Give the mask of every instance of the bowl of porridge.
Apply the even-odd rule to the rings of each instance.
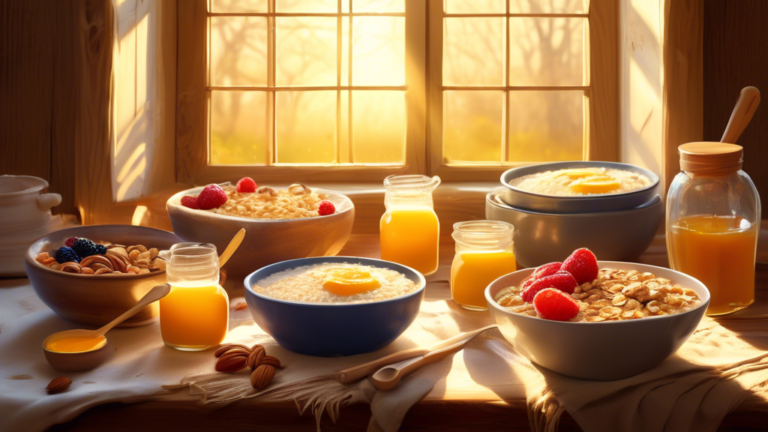
[[[223,268],[230,278],[243,279],[256,268],[291,259],[335,255],[340,251],[349,238],[354,220],[355,210],[353,203],[347,196],[329,191],[298,185],[286,187],[262,187],[251,193],[238,193],[233,185],[226,183],[219,186],[227,195],[227,200],[220,206],[206,210],[191,208],[181,204],[184,197],[199,197],[204,188],[199,187],[179,192],[168,200],[166,206],[176,235],[187,242],[212,243],[221,253],[241,228],[245,228],[246,235],[238,251]],[[332,213],[323,215],[319,210],[321,202],[330,202],[334,208]]]
[[[696,279],[683,273],[665,268],[642,264],[612,261],[597,261],[599,271],[597,279],[577,285],[569,295],[578,306],[578,312],[569,320],[561,321],[544,318],[537,304],[538,296],[546,294],[543,290],[530,302],[526,302],[521,294],[521,287],[536,269],[528,268],[503,276],[490,284],[485,292],[490,311],[502,334],[517,351],[532,361],[548,369],[574,378],[596,380],[613,380],[626,378],[652,369],[678,350],[696,329],[706,310],[710,296],[706,286]]]
[[[610,162],[584,161],[569,161],[532,165],[510,169],[502,174],[501,179],[504,190],[500,197],[507,205],[528,210],[552,213],[589,213],[627,210],[638,207],[650,201],[656,195],[660,177],[649,170],[629,164]]]
[[[316,356],[346,356],[376,351],[390,344],[408,328],[418,315],[426,283],[422,274],[408,267],[395,263],[376,259],[353,257],[319,257],[291,260],[269,265],[250,274],[245,281],[247,303],[255,322],[285,348],[298,353]]]

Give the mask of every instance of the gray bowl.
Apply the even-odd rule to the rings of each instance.
[[[488,194],[486,200],[486,219],[509,222],[515,226],[514,237],[514,250],[517,261],[524,267],[534,267],[550,262],[561,261],[575,249],[587,247],[601,260],[622,261],[634,261],[646,250],[653,240],[664,213],[664,207],[660,196],[656,196],[642,206],[628,210],[612,212],[564,214],[541,213],[521,209],[506,205],[501,201],[498,190]]]
[[[560,162],[546,163],[513,168],[504,172],[501,177],[501,183],[505,187],[500,197],[503,202],[516,208],[549,213],[588,213],[618,211],[636,208],[652,200],[657,193],[657,189],[660,179],[655,173],[646,169],[628,164],[613,162],[583,161]],[[633,172],[644,175],[650,179],[652,184],[645,188],[626,193],[573,196],[556,196],[539,194],[522,190],[509,184],[511,180],[527,175],[570,168],[599,168],[618,169]]]

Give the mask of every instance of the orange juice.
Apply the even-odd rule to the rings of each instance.
[[[46,348],[50,351],[62,353],[73,353],[93,351],[102,347],[106,344],[106,338],[103,336],[88,336],[86,337],[71,337],[53,341],[47,344]]]
[[[515,257],[513,251],[470,251],[456,254],[451,268],[451,292],[453,299],[463,307],[472,310],[487,310],[487,303],[484,296],[485,288],[493,281],[501,276],[516,271]]]
[[[381,259],[399,263],[411,267],[425,275],[433,274],[438,268],[439,229],[439,221],[434,211],[430,208],[400,208],[384,213],[380,223]]]
[[[698,279],[707,286],[711,295],[710,305],[707,311],[707,315],[718,315],[730,313],[748,307],[754,300],[756,240],[758,234],[757,225],[741,217],[713,216],[690,216],[676,220],[669,231],[668,246],[671,266],[676,270],[681,271]]]
[[[172,284],[172,290],[166,297],[160,300],[160,316],[161,332],[164,342],[168,345],[181,350],[201,350],[220,344],[224,339],[228,331],[229,303],[227,295],[221,286],[207,282],[202,283]]]

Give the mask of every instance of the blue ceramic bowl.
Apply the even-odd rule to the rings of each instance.
[[[346,356],[376,351],[391,343],[409,327],[418,314],[423,297],[426,283],[422,274],[411,268],[392,262],[375,259],[355,257],[316,257],[290,260],[266,266],[250,274],[245,280],[245,294],[247,303],[255,322],[282,346],[297,353],[316,356]],[[280,300],[258,294],[251,289],[259,280],[281,271],[320,263],[352,263],[396,270],[418,285],[417,291],[404,296],[377,302],[353,304],[325,304]]]

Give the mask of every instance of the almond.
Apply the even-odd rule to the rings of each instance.
[[[49,394],[54,394],[62,392],[69,388],[72,383],[71,379],[62,376],[55,378],[50,382],[46,388]]]
[[[268,365],[260,365],[253,371],[250,377],[250,382],[253,388],[257,390],[261,390],[268,386],[274,377],[275,373],[275,367]]]
[[[80,265],[83,267],[90,267],[96,270],[102,266],[110,268],[110,270],[114,270],[112,261],[106,257],[102,255],[91,255],[81,260]]]
[[[221,359],[229,357],[241,356],[246,358],[246,360],[250,353],[250,351],[242,349],[243,348],[236,348],[227,352],[220,356],[220,360]]]
[[[79,263],[73,262],[66,262],[61,265],[61,271],[71,273],[78,273],[78,274],[82,273],[81,267]]]
[[[275,357],[267,355],[261,360],[260,366],[261,365],[267,365],[272,366],[276,368],[282,368],[280,361],[280,360]]]
[[[225,355],[220,358],[216,363],[215,370],[219,372],[229,373],[233,373],[238,371],[242,369],[246,366],[247,357],[242,355],[227,356]]]
[[[261,363],[265,356],[266,352],[264,348],[259,345],[255,345],[249,355],[247,359],[247,363],[248,367],[252,370],[256,369]]]
[[[244,345],[238,344],[228,344],[222,346],[215,351],[214,356],[219,357],[228,351],[237,348],[241,348],[249,351],[251,350]]]

